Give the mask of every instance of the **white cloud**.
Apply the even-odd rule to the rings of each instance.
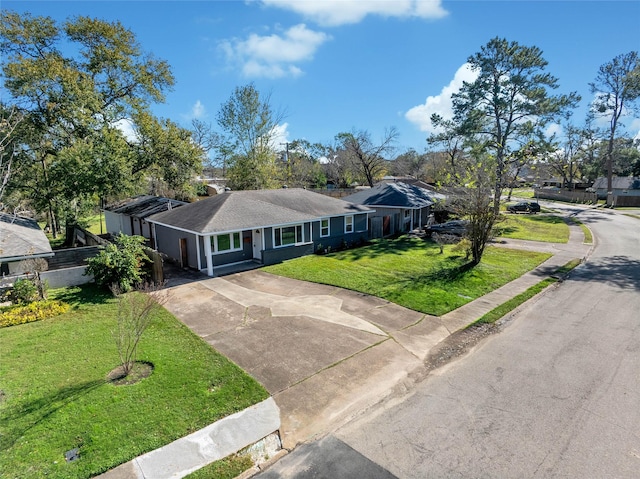
[[[632,135],[635,140],[640,140],[640,118],[634,118],[630,123],[628,128]]]
[[[545,131],[546,138],[550,138],[555,134],[557,138],[563,135],[564,131],[561,125],[556,123],[551,123],[553,124],[549,124]]]
[[[206,110],[204,106],[200,100],[197,100],[195,104],[193,106],[190,113],[189,117],[192,119],[198,119],[205,118],[207,115]]]
[[[202,102],[198,99],[193,105],[188,113],[184,113],[180,115],[184,120],[189,121],[196,119],[203,119],[209,117],[205,107]]]
[[[127,140],[132,142],[137,141],[137,134],[134,128],[133,120],[127,119],[122,119],[112,124],[116,127],[116,128],[122,132]]]
[[[285,123],[275,126],[272,132],[271,145],[272,149],[279,151],[285,149],[285,144],[289,142],[288,123]]]
[[[221,43],[220,47],[225,53],[230,61],[240,63],[244,75],[248,77],[259,77],[278,78],[286,76],[297,77],[303,73],[297,63],[311,60],[319,47],[332,37],[322,32],[317,32],[309,29],[303,24],[298,24],[279,34],[263,36],[256,34],[251,34],[246,40],[234,39],[225,41]]]
[[[437,19],[445,16],[449,13],[443,8],[441,0],[304,0],[262,0],[262,4],[293,11],[323,26],[334,26],[357,23],[363,20],[367,15],[376,15],[384,17]]]
[[[430,133],[435,132],[430,119],[432,114],[437,113],[445,119],[451,119],[453,115],[451,95],[458,92],[462,86],[463,81],[472,82],[477,78],[478,73],[472,70],[470,64],[464,63],[456,72],[452,81],[446,86],[442,90],[438,96],[428,96],[424,104],[418,105],[412,108],[405,113],[405,118],[418,126],[420,130]]]

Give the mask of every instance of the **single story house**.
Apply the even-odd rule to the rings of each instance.
[[[157,250],[179,261],[181,265],[203,271],[212,277],[216,267],[251,261],[266,265],[313,253],[320,248],[333,247],[368,239],[367,216],[372,212],[369,208],[353,204],[306,190],[293,189],[230,191],[148,217],[146,221],[151,222]]]
[[[370,215],[370,235],[374,238],[383,237],[413,230],[427,225],[432,206],[438,201],[444,200],[445,196],[435,192],[418,186],[400,182],[386,182],[377,184],[373,187],[342,198],[345,201],[376,210],[374,214]]]
[[[104,208],[105,220],[107,232],[114,236],[120,233],[128,235],[137,235],[145,237],[151,247],[155,249],[155,241],[152,232],[151,225],[146,221],[149,216],[160,212],[175,209],[188,203],[163,197],[159,197],[150,195],[142,195],[132,198],[130,198]]]
[[[55,255],[45,234],[35,220],[10,214],[0,213],[0,270],[2,275],[17,275],[27,272],[28,266],[27,260],[38,258],[48,258]]]
[[[640,196],[640,178],[631,176],[625,177],[612,176],[612,192],[614,196]],[[595,181],[591,188],[597,193],[599,199],[606,199],[608,191],[608,182],[607,177],[598,177]]]

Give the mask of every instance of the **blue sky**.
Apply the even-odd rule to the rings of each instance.
[[[559,79],[558,93],[578,92],[583,100],[573,116],[575,124],[582,125],[591,96],[588,84],[594,80],[599,66],[621,54],[640,49],[640,1],[525,1],[354,0],[102,1],[2,1],[2,9],[48,16],[61,21],[79,14],[121,23],[134,32],[143,50],[169,62],[177,83],[163,104],[154,107],[154,113],[189,128],[192,117],[214,124],[221,104],[229,98],[234,88],[252,82],[261,93],[270,93],[272,107],[285,113],[281,128],[282,141],[306,139],[312,142],[331,142],[337,132],[367,129],[375,140],[383,135],[386,127],[396,127],[399,132],[398,151],[414,148],[420,152],[425,150],[431,112],[448,113],[450,106],[447,98],[469,74],[463,67],[467,58],[496,35],[526,46],[538,46],[548,62],[547,71]],[[623,120],[633,136],[640,130],[640,116]]]

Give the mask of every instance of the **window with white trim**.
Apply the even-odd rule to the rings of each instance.
[[[322,237],[326,237],[330,235],[330,221],[327,217],[327,219],[321,219],[320,222],[320,236]]]
[[[298,244],[304,243],[303,226],[301,225],[293,225],[291,226],[274,228],[274,247],[281,247]]]
[[[354,218],[351,214],[351,216],[345,216],[345,220],[344,225],[345,225],[344,232],[347,233],[352,233],[354,230]]]
[[[240,232],[231,233],[216,235],[211,237],[211,241],[212,253],[215,254],[233,252],[242,250],[241,236]]]

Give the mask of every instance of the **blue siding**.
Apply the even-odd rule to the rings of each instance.
[[[242,245],[242,250],[227,253],[217,254],[212,254],[213,267],[217,266],[251,260],[253,257],[251,230],[242,231],[241,239]],[[204,267],[206,269],[206,258]],[[209,242],[209,237],[205,239]]]

